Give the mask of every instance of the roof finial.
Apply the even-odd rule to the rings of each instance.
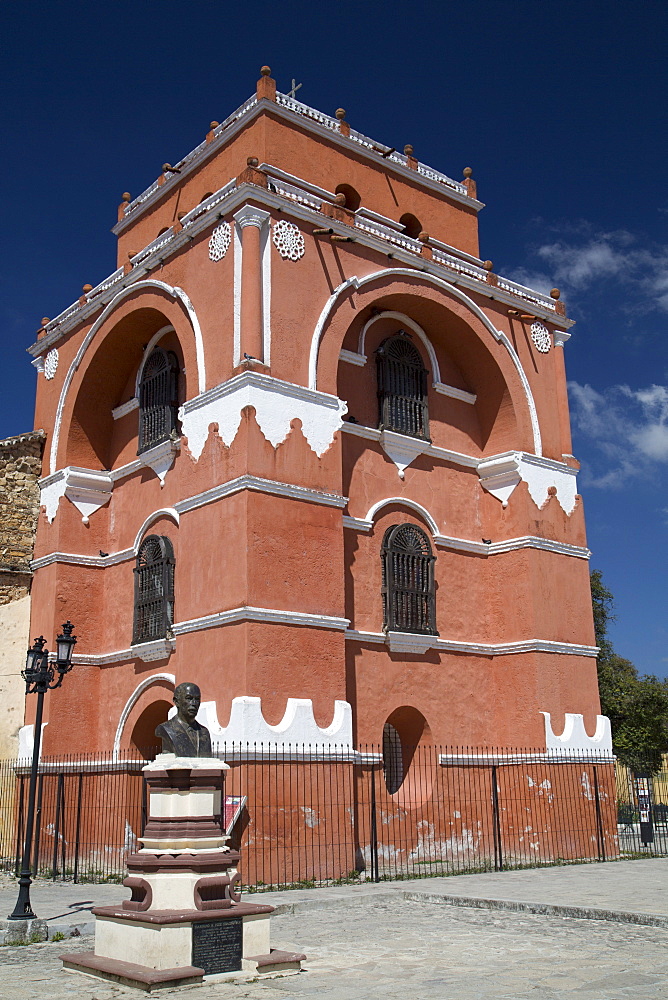
[[[271,70],[269,66],[263,65],[260,71],[261,75],[256,86],[256,94],[258,101],[262,99],[267,99],[272,101],[276,101],[276,82],[271,76]]]
[[[414,148],[412,144],[406,144],[404,147],[404,153],[406,157],[406,166],[410,169],[417,170],[418,165],[418,161],[413,154],[414,154]]]
[[[346,111],[342,108],[338,108],[335,113],[335,116],[339,122],[339,132],[345,136],[349,136],[350,132],[350,127],[349,123],[345,119]]]
[[[473,171],[471,167],[465,167],[463,170],[463,175],[464,179],[462,183],[467,190],[468,197],[477,198],[477,186],[476,181],[472,178]]]

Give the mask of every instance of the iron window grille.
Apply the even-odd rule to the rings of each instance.
[[[438,635],[435,623],[435,590],[434,567],[435,559],[428,539],[424,531],[414,524],[408,523],[391,526],[385,533],[382,549],[382,589],[384,614],[383,627],[385,631],[394,631]]]
[[[174,592],[174,567],[175,563],[172,544],[168,537],[152,535],[146,538],[139,549],[134,570],[135,578],[135,591],[133,637],[133,644],[165,638],[170,634],[173,622]]]
[[[404,777],[404,770],[403,753],[400,735],[396,728],[390,723],[384,723],[382,753],[385,782],[387,789],[390,794],[396,793],[402,785]]]
[[[143,369],[139,392],[139,432],[138,455],[154,446],[170,439],[177,430],[178,388],[178,362],[175,354],[158,347],[150,353]]]
[[[379,411],[379,428],[423,439],[430,440],[429,433],[427,395],[427,372],[419,352],[411,342],[410,336],[402,330],[383,341],[376,352]]]

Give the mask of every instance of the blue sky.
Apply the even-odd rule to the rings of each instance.
[[[583,464],[579,487],[584,496],[592,561],[616,597],[615,647],[644,671],[668,677],[667,563],[668,501],[668,194],[666,124],[668,5],[663,1],[482,0],[426,2],[253,3],[246,6],[215,0],[114,0],[110,4],[8,0],[0,8],[2,103],[2,234],[0,238],[0,327],[5,368],[0,399],[0,438],[31,428],[35,372],[24,349],[32,342],[41,317],[54,315],[115,268],[113,226],[122,191],[138,194],[159,174],[162,162],[176,162],[202,139],[211,120],[221,120],[252,93],[260,65],[268,63],[283,92],[294,76],[303,85],[297,97],[330,114],[341,105],[354,128],[401,149],[409,141],[420,159],[456,178],[471,164],[485,208],[480,217],[482,258],[493,259],[496,271],[546,290],[557,284],[576,323],[566,353],[574,428],[574,452]]]

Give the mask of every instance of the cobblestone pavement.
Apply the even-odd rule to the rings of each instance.
[[[219,982],[158,992],[164,1000],[247,1000],[287,1000],[316,996],[331,1000],[406,1000],[571,1000],[664,1000],[668,995],[668,929],[597,920],[410,902],[397,897],[360,900],[360,905],[335,904],[323,909],[302,909],[277,915],[272,920],[273,946],[307,953],[306,971],[298,975],[254,982]],[[91,950],[91,938],[19,948],[0,948],[0,996],[5,1000],[34,1000],[36,995],[54,1000],[119,1000],[143,995],[139,992],[61,970],[59,955],[64,951]]]

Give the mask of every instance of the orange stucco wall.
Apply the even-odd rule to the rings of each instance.
[[[208,241],[218,216],[187,247],[166,258],[153,275],[166,289],[140,284],[103,317],[100,311],[61,337],[58,377],[39,380],[35,425],[47,430],[44,475],[70,466],[115,471],[137,459],[137,408],[114,420],[112,410],[133,398],[146,344],[165,326],[160,345],[177,353],[181,403],[250,370],[308,389],[315,331],[321,323],[316,368],[317,390],[343,399],[358,425],[377,428],[375,349],[402,326],[402,319],[382,318],[367,327],[364,366],[340,361],[340,350],[358,353],[362,329],[380,312],[401,313],[421,328],[434,353],[413,335],[428,372],[431,444],[468,457],[469,464],[422,454],[407,467],[403,480],[377,440],[338,430],[319,456],[296,415],[283,442],[271,445],[251,404],[243,408],[234,441],[224,444],[214,424],[197,461],[184,434],[164,484],[145,466],[116,479],[110,501],[92,513],[87,523],[65,495],[51,524],[41,514],[34,558],[75,554],[37,569],[33,590],[34,628],[50,636],[67,616],[77,625],[77,655],[100,658],[82,665],[47,703],[46,753],[110,748],[123,710],[139,683],[156,672],[198,682],[225,726],[234,696],[260,696],[266,722],[279,723],[288,698],[311,698],[317,725],[329,726],[336,698],[352,704],[355,740],[378,743],[388,716],[408,704],[424,715],[436,743],[537,746],[545,739],[541,711],[550,711],[557,732],[565,712],[583,713],[590,733],[599,709],[594,658],[575,652],[488,654],[434,649],[422,654],[392,653],[383,642],[344,636],[343,618],[355,632],[382,633],[380,545],[387,526],[405,521],[432,528],[407,500],[427,510],[442,535],[478,543],[531,536],[582,547],[586,544],[581,500],[568,515],[555,495],[538,507],[522,481],[505,506],[481,486],[474,464],[482,457],[535,450],[535,432],[519,365],[532,392],[545,456],[560,462],[570,451],[562,347],[539,354],[532,345],[527,320],[490,296],[407,270],[371,246],[319,238],[316,224],[296,219],[306,247],[300,260],[283,259],[269,240],[271,365],[237,364],[234,348],[235,273],[245,275],[240,240],[217,262],[209,258]],[[359,191],[364,206],[394,219],[412,212],[433,236],[477,255],[477,223],[474,210],[405,177],[279,118],[269,109],[133,221],[119,237],[119,263],[244,169],[248,154],[331,190],[344,182]],[[594,642],[586,559],[528,547],[489,556],[434,545],[437,629],[443,641],[496,644],[540,640],[589,646]],[[242,489],[180,513],[160,515],[144,530],[171,538],[176,560],[174,615],[177,624],[245,607],[285,612],[288,621],[238,619],[179,634],[172,654],[146,663],[132,651],[134,543],[148,516],[247,475],[282,487]],[[154,701],[168,702],[170,683],[159,681],[143,690],[128,714],[123,740]],[[443,384],[476,396],[474,404],[434,390],[433,356]],[[344,516],[360,519],[387,497],[368,532],[343,525]],[[126,552],[116,564],[84,565],[79,557],[96,558]],[[325,617],[319,625],[289,621],[291,613]],[[248,187],[246,202],[263,206],[262,191]],[[310,498],[287,494],[284,487],[313,490]],[[331,300],[337,288],[353,276],[359,281]],[[74,361],[95,323],[95,331],[77,366]],[[267,205],[272,225],[286,213]],[[60,433],[53,466],[50,457],[56,430]],[[187,293],[190,311],[173,288]]]

